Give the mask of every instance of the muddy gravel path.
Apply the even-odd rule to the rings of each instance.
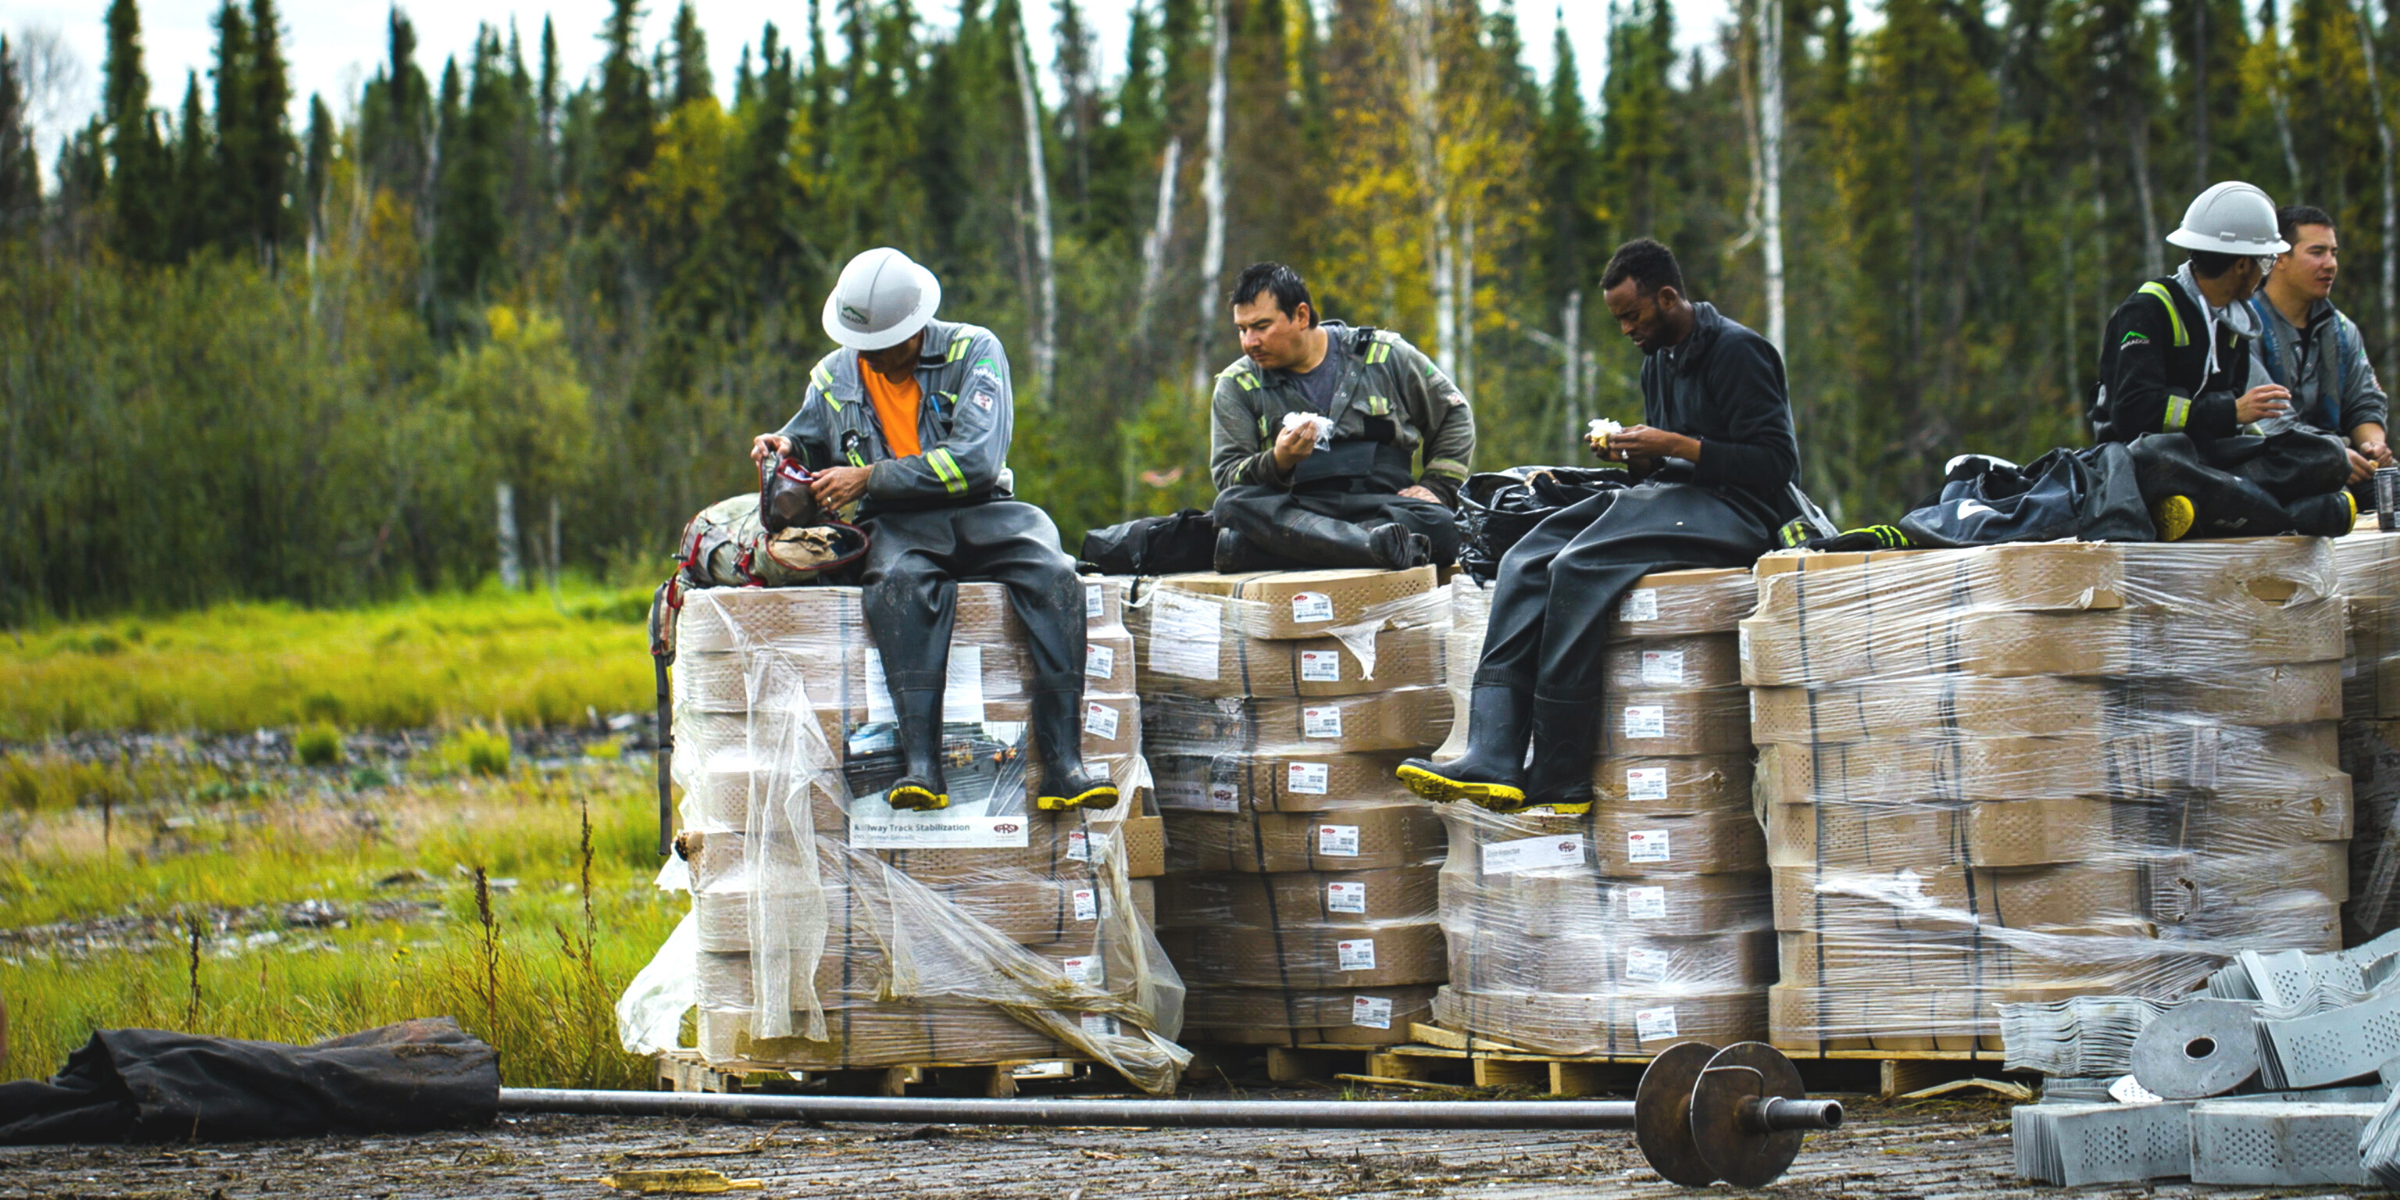
[[[478,1197],[602,1197],[619,1195],[597,1180],[620,1169],[706,1168],[764,1183],[763,1197],[1099,1200],[1104,1197],[1663,1197],[1688,1194],[1655,1178],[1626,1135],[1619,1134],[923,1129],[538,1116],[507,1118],[487,1130],[440,1135],[199,1146],[0,1148],[0,1197]],[[1843,1130],[1814,1136],[1775,1193],[1787,1197],[2063,1196],[2013,1179],[2005,1105],[1962,1104],[1901,1108],[1861,1100]],[[2074,1196],[2171,1198],[2198,1195],[2302,1195],[2164,1186],[2088,1189]]]

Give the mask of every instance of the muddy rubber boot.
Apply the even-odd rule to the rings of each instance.
[[[887,792],[886,801],[893,809],[930,810],[946,808],[950,801],[942,766],[943,721],[943,691],[936,689],[897,691],[893,696],[896,718],[896,738],[902,757],[903,775]]]
[[[2356,500],[2346,488],[2329,494],[2308,497],[2290,502],[2285,506],[2292,519],[2296,532],[2309,536],[2337,537],[2349,534],[2356,524],[2357,510]]]
[[[1030,698],[1030,731],[1042,770],[1042,783],[1036,795],[1036,808],[1045,811],[1060,811],[1073,808],[1108,809],[1119,803],[1119,789],[1107,776],[1087,770],[1081,753],[1080,696],[1079,690],[1033,692]]]
[[[1546,806],[1561,814],[1588,814],[1594,801],[1593,781],[1594,753],[1601,705],[1596,702],[1569,702],[1537,698],[1533,701],[1531,729],[1532,758],[1524,803],[1526,807]]]
[[[1438,803],[1465,799],[1496,811],[1513,811],[1525,805],[1523,765],[1532,706],[1529,691],[1500,685],[1478,683],[1470,694],[1468,751],[1456,759],[1438,763],[1426,758],[1409,758],[1395,771],[1398,778],[1416,795]]]

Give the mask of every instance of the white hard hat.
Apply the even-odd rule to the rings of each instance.
[[[2189,205],[2180,226],[2165,239],[2171,244],[2189,250],[2253,256],[2284,253],[2290,245],[2280,236],[2274,203],[2263,190],[2244,182],[2228,181],[2212,185]]]
[[[933,318],[941,299],[941,287],[932,273],[895,248],[881,247],[860,253],[845,266],[823,309],[822,324],[829,337],[846,348],[872,352],[897,345],[921,330]]]

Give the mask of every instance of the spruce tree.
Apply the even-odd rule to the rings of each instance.
[[[692,0],[684,0],[678,10],[673,32],[673,78],[669,109],[675,109],[713,95],[713,78],[708,64],[705,34],[698,22]]]
[[[1554,42],[1555,65],[1534,150],[1536,183],[1546,219],[1536,259],[1545,276],[1544,302],[1562,302],[1569,292],[1584,290],[1587,303],[1597,304],[1597,296],[1590,294],[1608,249],[1604,242],[1606,234],[1595,208],[1604,181],[1572,43],[1561,20]]]
[[[306,140],[303,191],[308,235],[312,243],[323,241],[323,209],[334,153],[334,142],[337,135],[335,120],[319,94],[312,94]]]
[[[214,19],[218,37],[212,74],[215,147],[207,222],[210,240],[232,252],[254,248],[253,223],[260,203],[255,191],[257,180],[252,168],[258,137],[252,122],[255,110],[250,98],[251,29],[246,14],[231,0],[222,0]]]
[[[17,54],[10,46],[5,34],[0,34],[0,238],[8,237],[30,226],[38,215],[41,196],[38,166],[26,117],[26,103]]]
[[[281,48],[281,26],[274,0],[251,0],[249,17],[250,55],[245,65],[246,135],[244,170],[248,177],[247,192],[251,205],[244,222],[246,234],[263,260],[272,266],[281,248],[301,237],[304,214],[298,169],[299,147],[291,129],[288,114],[292,96],[287,63]]]
[[[594,123],[597,216],[603,221],[633,222],[637,214],[639,177],[650,164],[656,145],[655,115],[650,76],[644,64],[638,40],[640,14],[635,0],[613,0],[612,12],[602,34],[609,47],[602,65],[599,101]]]
[[[395,5],[388,18],[387,61],[365,88],[360,103],[359,138],[361,165],[371,187],[386,188],[418,208],[429,204],[428,179],[432,130],[432,110],[429,84],[414,59],[417,40],[412,23]]]
[[[167,257],[166,186],[164,155],[149,102],[149,83],[143,63],[139,14],[135,0],[113,0],[106,16],[108,43],[104,67],[105,83],[102,120],[105,124],[106,188],[112,212],[112,241],[119,252],[136,261],[157,262]]]
[[[187,72],[187,87],[179,111],[172,150],[172,188],[170,256],[175,262],[184,260],[210,242],[212,226],[215,147],[196,72]]]

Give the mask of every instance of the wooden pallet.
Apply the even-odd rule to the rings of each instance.
[[[1385,1047],[1315,1045],[1267,1048],[1268,1075],[1275,1082],[1331,1081],[1399,1086],[1443,1084],[1490,1088],[1515,1087],[1564,1096],[1583,1096],[1631,1092],[1653,1056],[1645,1054],[1572,1056],[1540,1052],[1430,1024],[1411,1025],[1412,1042]],[[1867,1092],[1892,1098],[1975,1077],[1997,1078],[2005,1055],[1990,1051],[1836,1051],[1785,1051],[1799,1069],[1811,1092]]]
[[[794,1071],[778,1066],[745,1062],[708,1064],[693,1050],[678,1050],[656,1056],[657,1091],[722,1093],[795,1091],[808,1084],[821,1084],[831,1093],[896,1097],[917,1093],[963,1093],[991,1098],[1015,1097],[1020,1083],[1067,1082],[1089,1077],[1090,1064],[1066,1060],[1017,1061],[993,1064],[934,1063],[878,1068]]]

